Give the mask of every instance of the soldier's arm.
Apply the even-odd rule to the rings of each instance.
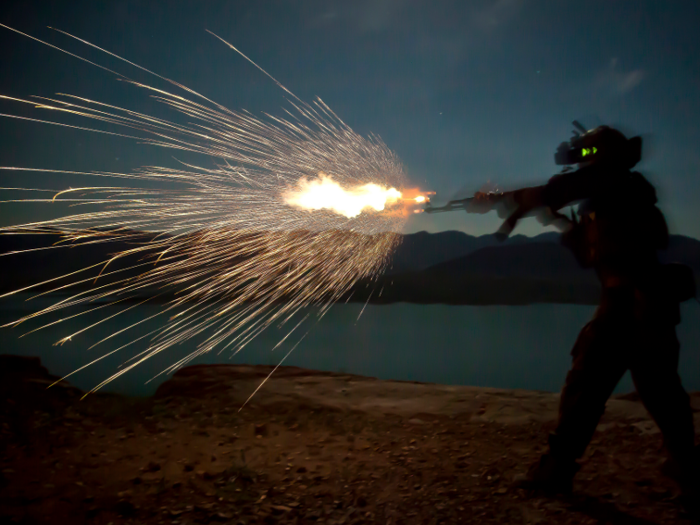
[[[542,187],[542,199],[539,205],[548,207],[553,211],[557,211],[566,206],[595,196],[604,190],[606,183],[610,185],[612,175],[599,168],[587,167],[567,173],[556,175],[550,179],[546,185]]]
[[[549,208],[553,213],[568,205],[592,197],[601,191],[603,187],[608,174],[599,169],[586,168],[554,176],[545,185],[527,188],[510,192],[504,196],[508,217],[499,230],[498,234],[504,238],[508,236],[520,219],[531,214],[537,209]]]

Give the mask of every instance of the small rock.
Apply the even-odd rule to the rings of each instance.
[[[123,517],[133,517],[136,513],[136,507],[130,502],[126,500],[120,500],[114,507],[114,511],[118,514]]]
[[[160,470],[161,468],[160,464],[155,462],[149,462],[145,469],[146,472],[156,472]]]
[[[266,436],[268,433],[268,429],[266,424],[264,423],[260,423],[262,424],[256,424],[254,427],[254,434],[257,436]]]

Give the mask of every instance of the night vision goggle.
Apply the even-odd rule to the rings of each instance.
[[[555,164],[560,165],[567,165],[594,162],[603,155],[607,161],[615,159],[628,167],[634,167],[641,159],[642,140],[639,136],[628,139],[620,132],[606,126],[601,126],[592,130],[588,130],[576,120],[572,122],[576,129],[571,140],[560,144],[554,156]]]
[[[592,146],[588,147],[584,147],[582,137],[589,132],[586,128],[577,121],[573,121],[573,124],[578,131],[574,130],[574,137],[568,142],[562,142],[559,146],[555,154],[555,164],[560,165],[566,165],[577,164],[591,160],[599,153],[598,147]]]
[[[558,165],[567,165],[583,163],[594,159],[594,157],[599,151],[597,147],[591,147],[589,148],[572,146],[572,143],[562,143],[555,154],[555,163]]]

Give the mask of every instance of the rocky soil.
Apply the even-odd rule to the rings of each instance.
[[[193,366],[181,370],[161,386],[154,398],[139,399],[100,394],[86,396],[65,382],[46,390],[53,379],[37,360],[0,355],[0,474],[0,523],[45,524],[195,524],[199,523],[436,524],[559,524],[572,523],[674,524],[687,523],[679,512],[676,485],[659,474],[664,457],[659,434],[635,396],[612,399],[590,447],[570,498],[549,498],[514,488],[511,480],[539,457],[556,417],[558,394],[412,383],[281,367],[240,412],[239,408],[271,370],[268,366]],[[700,393],[692,396],[695,410],[700,412]]]

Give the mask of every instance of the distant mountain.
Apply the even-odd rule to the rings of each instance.
[[[459,258],[486,247],[495,246],[507,246],[535,242],[557,242],[559,234],[555,232],[545,233],[535,237],[529,237],[522,235],[514,235],[501,244],[494,235],[472,236],[463,232],[453,231],[441,232],[433,234],[423,231],[416,233],[404,235],[402,241],[393,256],[392,263],[386,272],[390,274],[398,274],[413,271],[422,270],[443,262]]]
[[[530,238],[518,234],[501,244],[491,235],[476,237],[460,232],[451,231],[432,234],[422,232],[406,235],[393,257],[393,262],[386,274],[371,282],[363,282],[354,288],[350,300],[380,304],[400,302],[461,304],[524,304],[540,302],[594,304],[599,300],[600,286],[593,271],[580,268],[571,253],[558,243],[559,234],[551,232]],[[24,234],[0,236],[0,254],[25,250],[34,250],[26,253],[0,256],[0,291],[7,292],[92,266],[96,266],[66,279],[51,281],[51,287],[83,279],[84,283],[72,289],[79,290],[91,286],[103,263],[113,255],[148,240],[153,235],[135,231],[130,242],[82,243],[63,249],[51,248],[59,238],[54,234]],[[700,278],[700,240],[674,234],[667,250],[659,255],[664,262],[681,262],[690,266]],[[110,264],[110,270],[124,270],[143,261],[144,253],[136,256],[121,258]],[[99,285],[137,274],[132,270],[117,273],[110,277],[100,276]]]
[[[549,233],[532,238],[517,236],[501,244],[491,236],[475,237],[454,235],[442,237],[445,241],[453,243],[449,250],[443,246],[432,254],[433,260],[439,260],[444,254],[464,251],[466,255],[442,261],[426,268],[420,268],[420,264],[428,259],[425,255],[407,251],[400,255],[404,265],[412,270],[390,274],[379,280],[375,287],[358,287],[352,300],[383,304],[402,302],[485,305],[490,304],[525,304],[542,302],[553,303],[597,304],[600,294],[600,285],[594,272],[580,267],[570,252],[559,244],[559,234]],[[674,234],[666,251],[660,252],[661,262],[679,262],[690,265],[700,283],[700,240]],[[413,240],[413,245],[429,246],[432,239],[425,234]],[[480,242],[483,247],[474,249]]]
[[[694,271],[696,275],[700,275],[700,240],[679,235],[671,235],[668,249],[660,253],[660,259],[664,262],[681,262],[690,266]]]
[[[592,270],[585,270],[580,267],[571,252],[560,244],[552,242],[530,242],[521,244],[488,246],[463,257],[451,260],[432,266],[423,272],[427,274],[458,275],[464,274],[494,277],[522,277],[551,279],[569,276],[592,274]]]
[[[386,276],[376,285],[382,293],[369,299],[372,303],[385,304],[397,302],[434,303],[480,305],[505,304],[517,305],[543,302],[554,303],[597,304],[600,293],[600,286],[593,270],[582,269],[568,250],[556,242],[543,242],[538,238],[494,245],[489,245],[465,256],[446,261],[418,271]],[[368,293],[361,288],[357,292],[354,300],[368,299]]]
[[[560,234],[556,232],[548,232],[532,237],[517,235],[511,237],[501,244],[494,235],[472,236],[463,232],[451,231],[431,234],[424,231],[416,233],[404,235],[402,242],[393,256],[392,264],[387,273],[394,274],[423,270],[444,262],[456,260],[485,248],[494,247],[493,251],[484,252],[481,257],[485,259],[491,257],[489,262],[501,267],[505,266],[506,273],[511,272],[515,269],[508,266],[508,261],[530,252],[526,249],[524,253],[500,251],[506,247],[539,244],[541,249],[548,250],[547,255],[551,255],[565,267],[570,268],[572,264],[577,268],[575,261],[568,251],[559,245]],[[700,240],[680,235],[671,235],[668,250],[659,253],[662,262],[682,261],[695,269],[696,273],[700,273]],[[546,262],[545,267],[555,269],[555,262]],[[547,244],[556,244],[559,249],[547,248]],[[536,259],[533,264],[542,262]],[[501,262],[495,262],[498,257]],[[557,272],[563,271],[560,267]]]
[[[135,232],[131,241],[103,242],[89,241],[72,243],[67,246],[61,246],[59,235],[52,233],[0,235],[0,292],[7,292],[52,279],[51,288],[80,280],[84,280],[91,285],[106,261],[116,254],[135,247],[137,244],[145,242],[155,235],[142,232]],[[122,257],[109,265],[110,271],[124,270],[137,263],[144,255]],[[125,277],[128,272],[123,271],[112,276],[102,276],[99,281],[100,285]],[[68,279],[56,279],[60,276],[79,271]],[[82,289],[79,285],[74,289]],[[41,287],[36,290],[48,289]]]

